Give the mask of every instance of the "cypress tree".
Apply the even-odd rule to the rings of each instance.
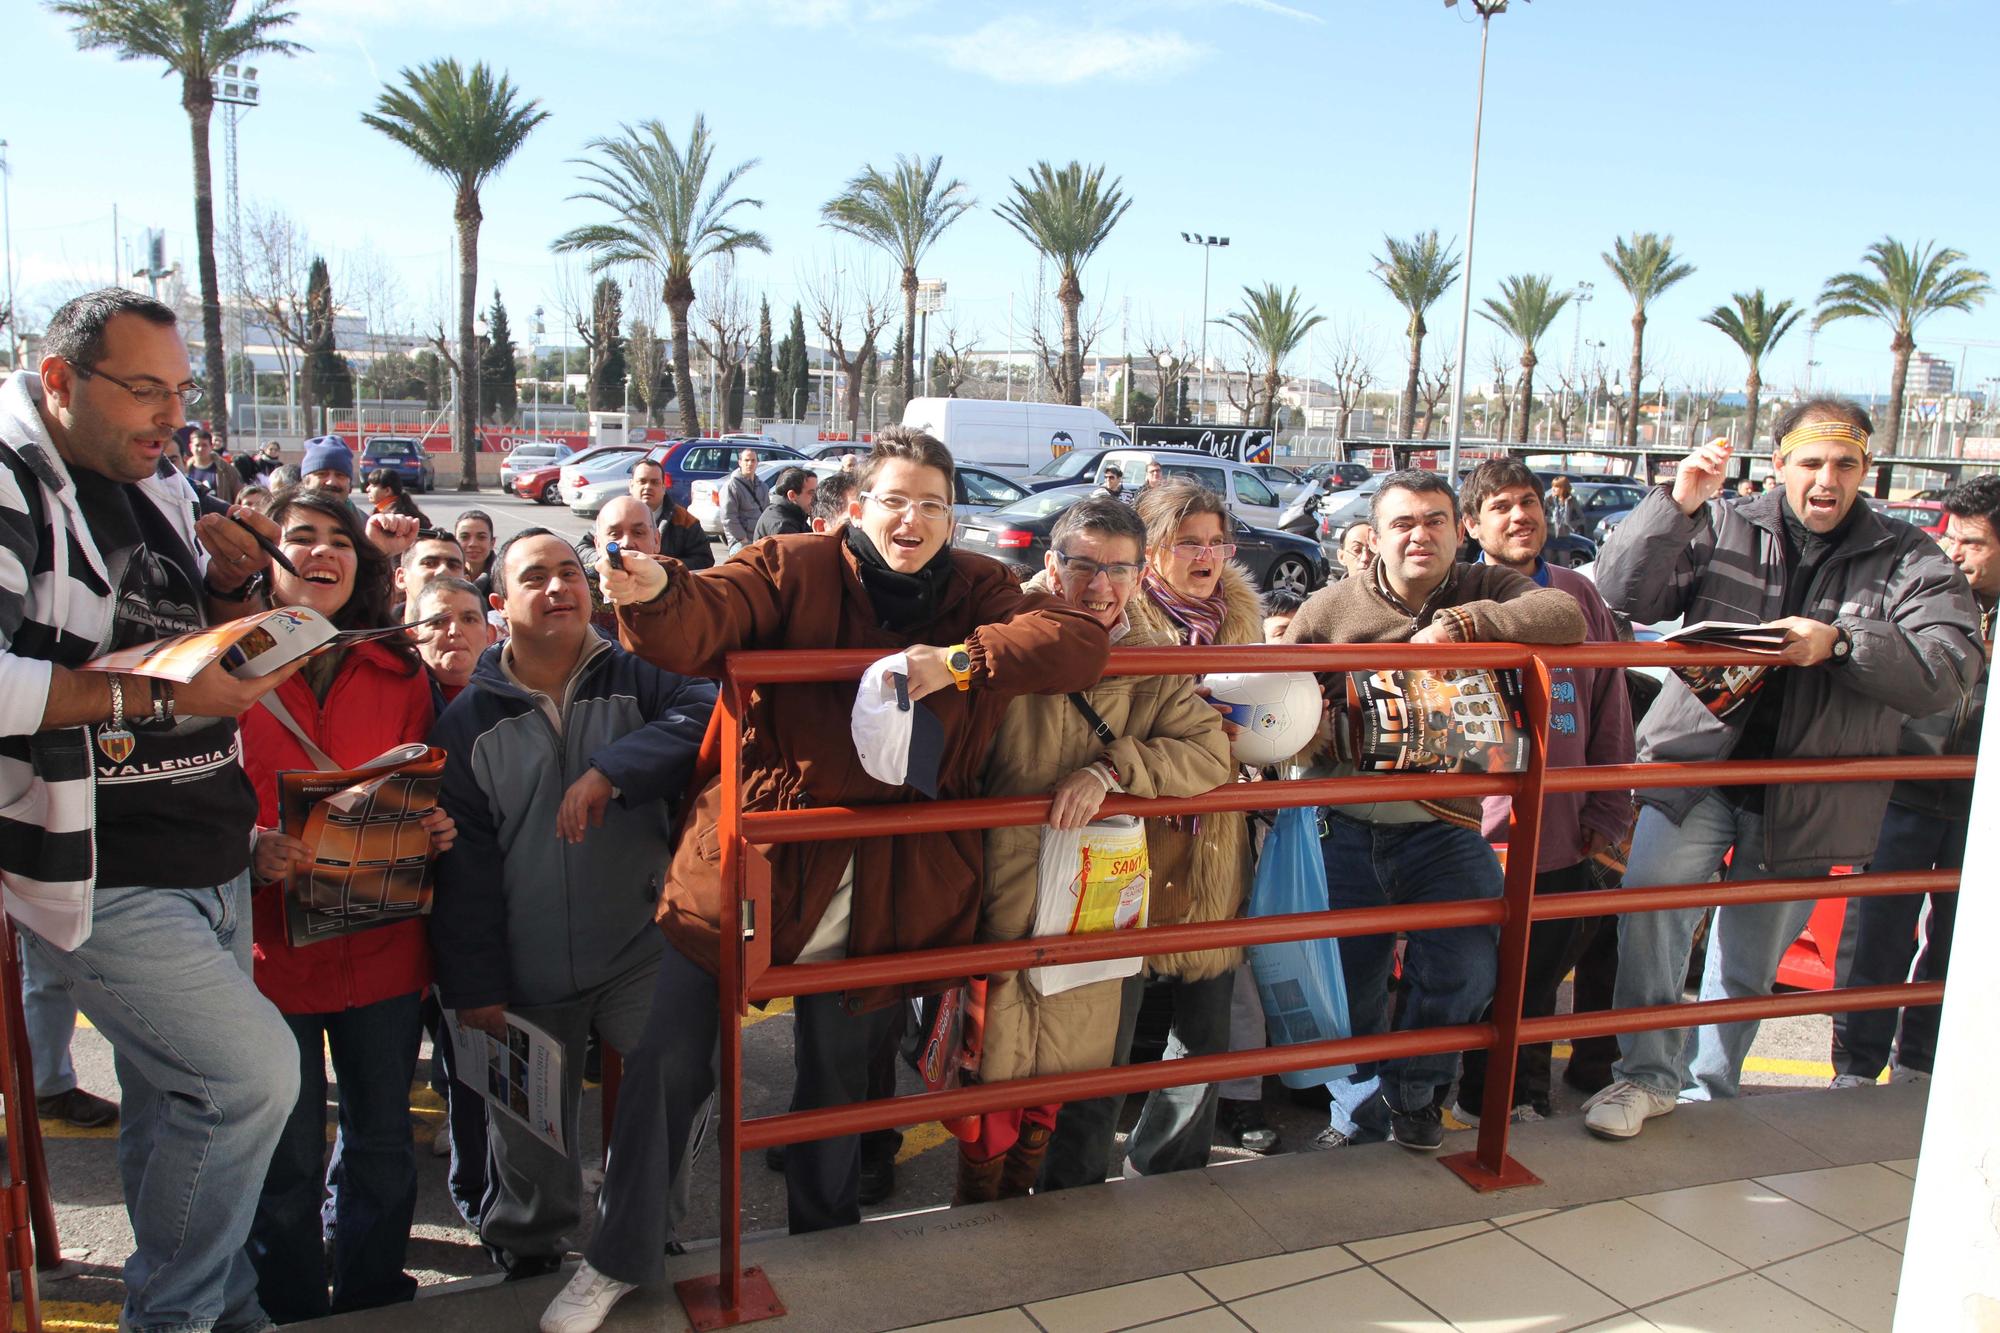
[[[517,415],[519,397],[515,348],[506,310],[497,287],[488,316],[489,330],[480,358],[481,409],[483,414],[497,417],[502,423],[511,423]]]
[[[323,257],[315,256],[309,268],[307,291],[307,321],[308,343],[304,364],[305,396],[308,405],[352,408],[354,404],[353,372],[337,349],[334,318],[334,306],[329,267]]]
[[[777,375],[773,359],[772,332],[768,297],[761,299],[756,350],[750,374],[755,397],[755,410],[760,421],[769,421],[775,416]]]

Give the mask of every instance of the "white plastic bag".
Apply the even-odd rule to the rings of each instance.
[[[1115,816],[1075,829],[1042,828],[1039,877],[1033,936],[1041,937],[1143,928],[1148,922],[1150,871],[1143,821],[1134,816]],[[1029,968],[1026,973],[1029,985],[1046,997],[1093,982],[1130,976],[1142,969],[1142,957]]]

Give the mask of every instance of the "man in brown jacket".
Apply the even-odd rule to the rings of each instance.
[[[1459,520],[1455,496],[1441,476],[1426,471],[1399,471],[1384,479],[1370,510],[1378,557],[1371,572],[1332,583],[1305,602],[1286,633],[1286,642],[1322,643],[1581,642],[1587,627],[1574,599],[1503,566],[1454,562]],[[1329,807],[1322,846],[1333,909],[1499,897],[1503,887],[1499,864],[1480,833],[1481,805],[1477,798]],[[1336,1081],[1330,1126],[1314,1142],[1322,1148],[1389,1137],[1414,1150],[1434,1150],[1442,1144],[1442,1101],[1457,1073],[1458,1056],[1449,1053],[1364,1064],[1349,1079]],[[1466,927],[1410,933],[1396,1028],[1417,1029],[1475,1022],[1491,999],[1495,976],[1496,928]],[[1394,953],[1394,936],[1387,934],[1340,941],[1353,1035],[1369,1035],[1389,1030],[1387,986]],[[1351,773],[1352,768],[1325,756],[1308,773],[1316,778]]]
[[[850,522],[838,532],[759,541],[719,567],[691,576],[678,561],[624,555],[618,568],[599,558],[600,586],[618,608],[623,641],[647,660],[717,676],[728,653],[746,649],[866,649],[908,657],[908,694],[935,713],[942,734],[937,793],[944,800],[979,796],[987,752],[1012,697],[1032,693],[1068,693],[1096,683],[1110,647],[1106,629],[1085,612],[1022,589],[1002,563],[951,548],[953,461],[941,442],[916,430],[883,431],[863,468]],[[607,1173],[587,1262],[544,1317],[544,1328],[589,1330],[631,1285],[661,1278],[666,1190],[691,1118],[714,1081],[710,1063],[718,1018],[714,979],[718,799],[711,789],[698,804],[663,893],[661,923],[674,947],[663,959],[647,1034],[626,1059]],[[973,830],[781,845],[771,850],[773,962],[818,961],[971,943],[976,935],[983,861],[983,833]],[[743,799],[746,810],[907,804],[918,794],[868,775],[845,726],[857,692],[853,681],[760,687],[749,702]],[[869,1056],[890,1024],[893,991],[798,997],[794,1110],[839,1105],[865,1098]],[[856,1138],[791,1144],[785,1157],[790,1228],[800,1233],[859,1221]]]

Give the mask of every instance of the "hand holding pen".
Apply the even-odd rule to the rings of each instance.
[[[210,580],[216,590],[236,589],[256,575],[267,571],[273,563],[292,575],[298,572],[276,544],[280,529],[267,515],[247,506],[229,506],[207,492],[197,489],[201,514],[196,523],[196,535],[211,557]]]

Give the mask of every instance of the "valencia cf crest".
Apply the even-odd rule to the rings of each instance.
[[[122,726],[104,726],[97,731],[96,744],[105,757],[114,765],[124,763],[133,753],[136,743],[135,734]]]

